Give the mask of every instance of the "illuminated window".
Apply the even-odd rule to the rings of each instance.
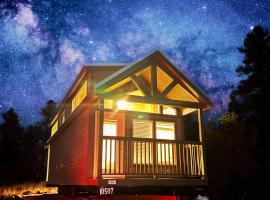
[[[141,112],[155,113],[159,113],[160,112],[159,105],[155,104],[152,104],[129,102],[121,100],[117,102],[116,101],[117,109],[121,110],[125,110]]]
[[[117,134],[117,121],[115,120],[104,120],[103,131],[103,136],[116,136]]]
[[[72,100],[72,112],[77,108],[84,99],[86,97],[87,93],[87,81],[85,81],[83,85],[81,87],[78,92]]]
[[[170,115],[177,115],[176,109],[171,106],[164,105],[163,108],[163,114]]]
[[[175,138],[175,123],[173,122],[160,121],[156,121],[156,137],[157,139],[174,140]]]
[[[148,164],[153,163],[153,144],[150,142],[145,142],[145,143],[134,141],[132,147],[133,145],[133,163],[136,164]],[[134,119],[133,122],[133,137],[142,138],[153,138],[153,121],[149,120]]]
[[[51,129],[51,136],[52,136],[57,132],[58,128],[58,121],[56,121],[53,125]]]
[[[113,100],[109,99],[104,99],[104,108],[107,109],[113,109]]]
[[[153,138],[153,121],[149,120],[135,119],[133,119],[133,137],[142,138]]]
[[[163,165],[173,165],[173,163],[175,163],[173,159],[173,144],[171,144],[164,142],[160,142],[159,144],[158,142],[157,148],[158,164]],[[157,139],[170,140],[174,140],[175,138],[175,124],[174,122],[156,121],[156,137]]]
[[[102,154],[102,170],[105,171],[110,170],[114,170],[115,168],[115,159],[116,161],[115,150],[116,146],[115,141],[114,139],[103,139]],[[103,129],[103,136],[116,136],[117,134],[117,121],[115,120],[104,120]]]
[[[60,125],[62,125],[65,121],[65,112],[64,110],[60,116]]]

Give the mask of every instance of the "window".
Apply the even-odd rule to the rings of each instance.
[[[133,163],[136,164],[146,164],[153,163],[153,158],[152,154],[153,150],[153,144],[150,142],[138,142],[134,141],[133,144]],[[135,119],[133,121],[133,137],[142,138],[153,138],[153,121],[149,120]]]
[[[149,142],[134,141],[132,146],[133,148],[133,164],[149,164],[153,163],[153,143],[148,141]],[[174,161],[173,144],[164,141],[159,141],[156,146],[157,156],[157,163],[160,165],[173,165]],[[153,120],[133,119],[133,137],[142,138],[154,138],[153,127]],[[155,131],[156,139],[165,140],[175,140],[175,122],[161,121],[155,121],[156,126]]]
[[[174,140],[175,138],[175,123],[173,122],[160,121],[156,121],[156,137],[157,139]]]
[[[142,138],[153,138],[153,121],[149,120],[135,119],[133,119],[133,137]]]
[[[168,143],[164,142],[161,142],[157,144],[157,158],[158,164],[163,165],[171,165],[176,162],[173,162],[173,144]],[[159,139],[170,140],[174,140],[175,138],[175,124],[174,122],[156,121],[156,138]]]
[[[115,101],[116,107],[118,110],[122,110],[134,111],[141,112],[156,113],[160,113],[159,105],[155,104],[138,103],[134,102],[129,102],[122,100],[120,100],[116,102]],[[104,108],[107,109],[113,109],[114,107],[114,101],[110,99],[104,99]]]
[[[114,170],[115,168],[115,163],[116,159],[115,150],[116,147],[115,140],[111,139],[103,139],[102,154],[102,170],[106,171],[112,169],[110,170]],[[116,136],[117,134],[117,121],[115,120],[104,120],[103,129],[103,136]]]
[[[105,118],[103,128],[103,136],[116,136],[117,134],[117,121],[115,120],[106,120]]]
[[[86,97],[87,93],[87,81],[85,81],[83,85],[81,87],[78,92],[72,100],[72,112],[77,108],[84,99]]]
[[[65,110],[61,113],[60,118],[60,125],[62,125],[65,121]]]
[[[55,122],[52,127],[51,130],[51,136],[52,136],[57,132],[58,128],[58,121],[55,121]]]
[[[121,100],[114,102],[114,100],[110,99],[104,99],[104,108],[107,109],[114,109],[132,111],[140,112],[155,113],[161,113],[160,105],[156,104],[141,103],[135,102],[130,102],[122,100]],[[167,115],[177,115],[177,109],[172,106],[166,105],[162,105],[162,114]]]
[[[104,99],[104,108],[107,109],[113,109],[113,100],[109,99]]]
[[[165,105],[163,107],[163,114],[170,115],[177,115],[176,109],[174,107]]]

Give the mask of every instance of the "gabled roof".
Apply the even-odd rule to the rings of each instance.
[[[180,97],[177,96],[177,93],[187,93],[184,95],[189,96],[188,101],[193,101],[194,103],[197,99],[197,103],[205,110],[211,108],[213,104],[205,94],[193,83],[178,69],[172,64],[160,50],[155,50],[143,58],[126,66],[107,77],[103,80],[96,84],[96,91],[99,96],[106,95],[110,89],[107,89],[114,85],[118,85],[125,80],[123,84],[125,84],[131,80],[137,85],[138,81],[140,81],[137,76],[143,69],[149,68],[149,66],[156,66],[155,71],[156,77],[158,76],[157,74],[163,73],[163,75],[169,74],[168,78],[170,77],[174,80],[164,86],[164,91],[157,87],[160,91],[157,91],[162,94],[169,98],[175,100],[179,100],[183,102]],[[143,93],[147,92],[145,87],[141,87],[141,90]],[[144,84],[146,84],[147,80],[144,80]],[[159,81],[155,80],[155,85]],[[163,78],[166,83],[166,78],[163,77]],[[153,97],[153,101],[155,101]],[[160,79],[160,77],[157,78]],[[174,90],[174,92],[171,91]],[[158,98],[155,99],[158,100]]]

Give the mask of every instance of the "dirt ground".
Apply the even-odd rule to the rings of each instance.
[[[89,197],[78,197],[72,198],[64,197],[60,197],[56,194],[42,194],[44,195],[34,196],[26,196],[21,198],[19,197],[14,196],[12,197],[0,197],[0,200],[119,200],[117,199],[124,200],[167,200],[176,200],[176,197],[172,196],[159,196],[145,195],[139,196],[133,195],[119,196],[121,195],[107,196],[101,196],[93,197],[95,196]]]

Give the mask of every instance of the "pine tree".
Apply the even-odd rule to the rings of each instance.
[[[21,164],[19,161],[21,156],[22,144],[22,137],[23,129],[20,124],[19,119],[14,109],[10,108],[7,112],[3,113],[2,118],[3,116],[4,122],[4,123],[0,125],[0,156],[1,160],[0,169],[0,185],[3,184],[13,183],[20,180],[20,170],[19,168]]]
[[[244,41],[244,45],[239,50],[244,56],[243,64],[237,67],[236,72],[243,78],[240,82],[236,89],[232,91],[230,98],[229,110],[235,112],[241,119],[245,120],[248,126],[248,130],[255,138],[256,145],[252,152],[256,158],[257,162],[258,168],[253,178],[252,182],[255,182],[253,190],[257,190],[259,199],[259,192],[262,196],[266,189],[266,184],[263,184],[263,180],[270,180],[270,138],[270,124],[269,120],[270,114],[270,34],[268,30],[260,26],[256,26],[247,36]]]
[[[48,100],[48,101],[45,107],[41,109],[42,119],[42,125],[44,129],[46,134],[45,136],[45,140],[47,140],[50,136],[50,134],[49,125],[56,110],[57,109],[56,104],[53,100]]]

